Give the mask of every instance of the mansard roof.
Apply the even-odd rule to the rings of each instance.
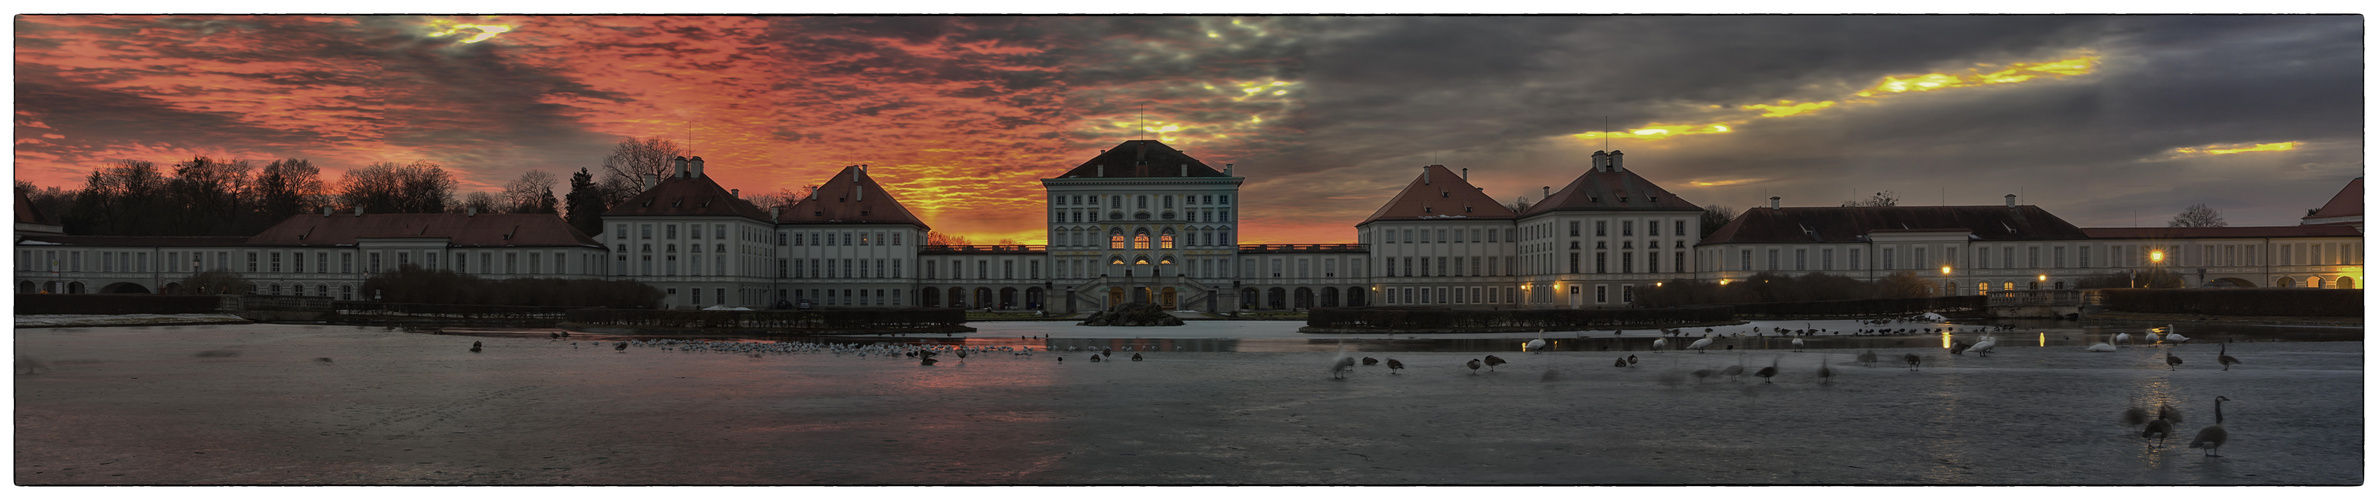
[[[1402,190],[1357,226],[1384,220],[1462,220],[1466,219],[1505,220],[1516,218],[1515,213],[1443,165],[1428,165]]]
[[[1056,178],[1085,178],[1228,177],[1225,173],[1210,167],[1185,153],[1153,140],[1129,140],[1097,156]]]
[[[243,244],[253,246],[306,246],[310,247],[353,245],[361,238],[446,238],[449,245],[459,247],[545,247],[572,246],[601,248],[601,244],[571,226],[561,217],[551,214],[411,214],[405,213],[369,214],[334,213],[330,215],[309,214],[294,216],[246,240]]]
[[[1524,210],[1519,216],[1525,217],[1557,211],[1697,211],[1701,208],[1668,191],[1625,168],[1591,169],[1564,187]]]
[[[843,169],[813,191],[811,196],[799,200],[782,212],[775,222],[786,224],[905,224],[924,229],[931,229],[870,176],[863,166],[851,166]]]
[[[1750,209],[1702,240],[1699,244],[1859,242],[1872,233],[1919,231],[1968,231],[1975,240],[2078,240],[2090,237],[2082,230],[2036,206],[2023,205],[2015,207],[1993,206],[1849,207],[1759,207]]]
[[[621,216],[739,216],[761,221],[771,220],[768,213],[750,202],[740,199],[706,175],[687,172],[662,179],[654,186],[620,203],[604,214],[606,217]]]
[[[2360,237],[2361,232],[2347,225],[2301,225],[2295,226],[2219,227],[2192,227],[2088,228],[2082,229],[2089,237],[2101,239],[2175,239],[2305,237]]]

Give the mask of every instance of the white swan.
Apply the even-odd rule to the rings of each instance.
[[[1706,335],[1705,336],[1689,345],[1688,348],[1705,353],[1703,350],[1712,344],[1713,340]]]
[[[2130,341],[2130,335],[2126,333],[2121,333],[2113,336],[2112,339],[2112,343],[2118,343],[2116,344],[2127,343]]]
[[[2090,352],[2115,352],[2117,349],[2115,345],[2111,343],[2097,343],[2085,349]]]

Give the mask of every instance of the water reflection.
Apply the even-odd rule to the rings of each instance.
[[[863,344],[885,343],[987,348],[1030,348],[1043,351],[1104,350],[1147,352],[1333,352],[1342,341],[1351,349],[1370,352],[1524,352],[1534,334],[1312,335],[1294,333],[1297,322],[1255,322],[1212,331],[1214,337],[1182,338],[1178,332],[1194,330],[1149,330],[1151,337],[1110,336],[1107,330],[1080,331],[1058,324],[1018,324],[1010,322],[988,327],[970,336],[792,336],[724,335],[624,335],[575,332],[561,341],[606,342],[639,339],[665,339],[755,342],[797,342]],[[2141,333],[2152,327],[2145,325],[2092,325],[2044,320],[2003,322],[2014,328],[1985,333],[1973,324],[1927,324],[1902,327],[1908,334],[1880,335],[1822,334],[1799,337],[1810,350],[1853,350],[1928,347],[1936,331],[1941,349],[1948,349],[1961,333],[1970,340],[1986,334],[2019,335],[2032,332],[2039,347],[2088,347],[2116,333]],[[2197,334],[2189,343],[2250,342],[2356,341],[2361,339],[2361,328],[2200,323],[2179,325]],[[1544,337],[1547,351],[1610,352],[1650,352],[1657,337],[1638,333],[1632,336],[1598,332],[1566,332]],[[1709,351],[1792,349],[1793,336],[1753,333],[1747,324],[1714,333]],[[548,338],[558,329],[472,329],[450,328],[436,333],[485,337]],[[1680,351],[1700,334],[1670,336],[1667,351]]]

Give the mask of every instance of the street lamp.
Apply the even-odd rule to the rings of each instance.
[[[1945,276],[1952,274],[1952,267],[1947,265],[1943,265],[1940,269],[1941,274]]]

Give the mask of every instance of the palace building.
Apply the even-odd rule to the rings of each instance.
[[[1636,291],[1680,280],[1730,282],[1764,273],[1840,275],[1869,280],[1904,273],[1934,284],[1941,295],[2071,287],[2093,274],[2170,270],[2191,286],[2359,288],[2361,195],[2359,177],[2297,226],[2190,228],[2079,228],[2034,205],[1902,207],[1786,207],[1776,197],[1701,238],[1701,208],[1625,166],[1623,152],[1597,152],[1566,185],[1542,187],[1542,201],[1515,210],[1469,182],[1470,171],[1430,164],[1356,227],[1353,244],[1241,244],[1244,179],[1156,141],[1132,139],[1045,180],[1047,245],[929,245],[929,227],[863,165],[843,168],[805,197],[776,210],[757,207],[707,174],[701,157],[677,159],[669,176],[647,175],[640,193],[604,213],[604,234],[589,238],[554,215],[321,213],[296,216],[251,237],[68,236],[18,194],[15,254],[18,293],[160,293],[200,270],[236,271],[257,285],[252,294],[355,299],[363,279],[409,264],[494,278],[539,277],[636,280],[662,290],[668,307],[941,307],[1077,313],[1141,301],[1176,310],[1219,312],[1327,307],[1630,308]]]

